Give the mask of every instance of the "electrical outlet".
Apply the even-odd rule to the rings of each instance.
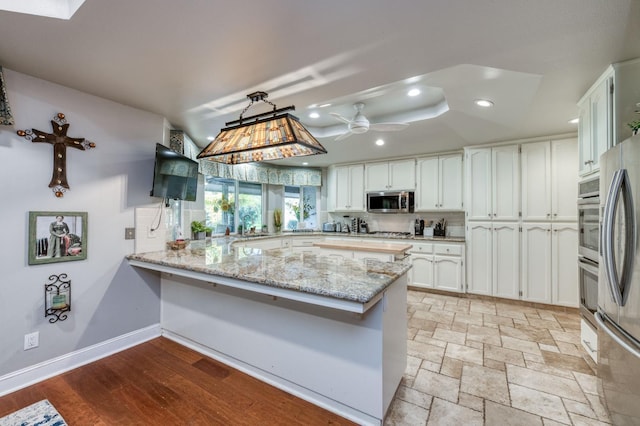
[[[154,229],[150,227],[147,227],[147,237],[150,238],[156,238],[157,234],[157,229]]]
[[[127,227],[126,229],[125,227],[125,239],[128,240],[135,239],[135,228],[131,227],[132,228]]]
[[[26,334],[24,337],[24,350],[28,350],[39,346],[39,332],[32,332],[34,333]]]

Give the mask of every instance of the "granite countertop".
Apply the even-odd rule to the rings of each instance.
[[[383,262],[371,259],[361,260],[353,260],[336,256],[323,256],[319,254],[295,252],[290,249],[274,249],[264,250],[256,248],[235,246],[234,241],[253,241],[264,237],[239,238],[231,237],[206,240],[191,241],[185,249],[169,250],[128,255],[127,260],[158,265],[216,276],[227,277],[273,287],[362,303],[368,303],[403,274],[411,268],[410,264],[403,262]]]

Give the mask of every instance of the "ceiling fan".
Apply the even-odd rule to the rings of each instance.
[[[397,131],[404,130],[410,123],[403,123],[399,122],[395,123],[370,123],[368,119],[362,113],[365,104],[360,102],[353,105],[356,112],[355,116],[351,119],[348,119],[336,113],[329,113],[333,116],[344,123],[348,124],[348,131],[338,136],[335,140],[337,141],[342,140],[354,134],[361,134],[367,132],[368,130],[383,131]]]

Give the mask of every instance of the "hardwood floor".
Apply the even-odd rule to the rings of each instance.
[[[150,425],[157,424],[186,425],[354,425],[347,420],[169,340],[161,337],[39,383],[0,398],[0,417],[41,400],[48,399],[70,425]]]

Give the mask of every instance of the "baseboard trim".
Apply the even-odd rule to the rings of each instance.
[[[248,364],[209,347],[196,342],[179,334],[163,329],[162,336],[184,346],[238,370],[270,385],[343,417],[360,425],[367,426],[381,425],[380,420],[360,411],[347,406],[339,402],[319,394],[311,390],[295,384],[285,379]]]
[[[157,337],[161,336],[160,324],[155,324],[108,340],[25,368],[0,377],[0,397],[5,395],[81,366],[106,357]]]

